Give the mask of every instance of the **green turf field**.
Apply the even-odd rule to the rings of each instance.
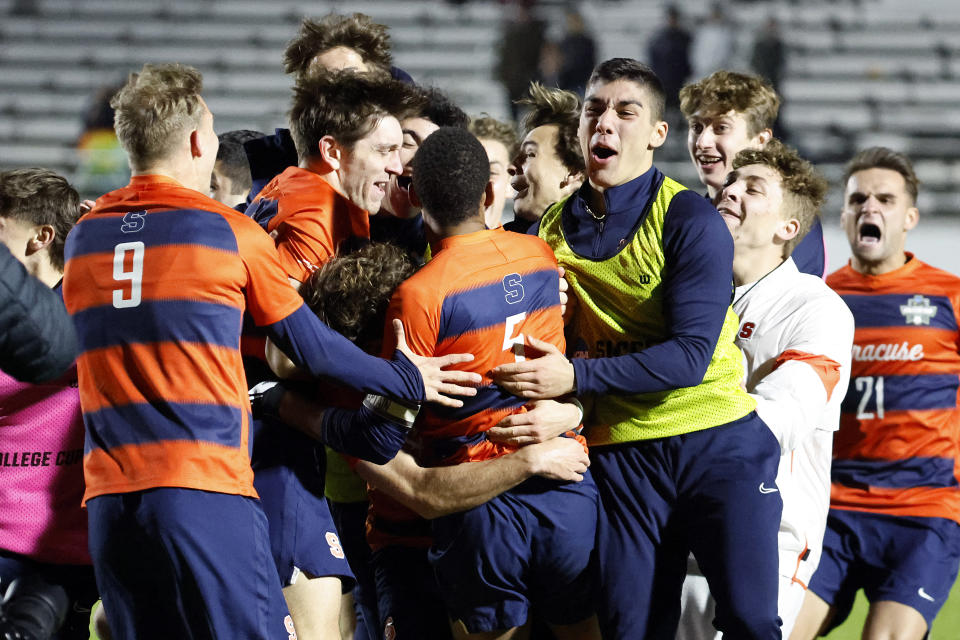
[[[960,636],[960,580],[954,586],[947,602],[941,610],[933,625],[929,640],[957,640]],[[839,627],[827,636],[827,640],[859,640],[864,621],[866,616],[868,604],[862,592],[860,592],[850,617]]]

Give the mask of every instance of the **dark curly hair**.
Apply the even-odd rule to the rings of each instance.
[[[441,127],[423,142],[412,161],[414,191],[430,217],[445,226],[459,223],[479,214],[481,200],[490,176],[489,162],[486,152],[479,140],[467,130],[454,127]]]
[[[300,288],[300,293],[308,307],[326,324],[360,346],[366,348],[378,345],[383,336],[387,309],[393,292],[397,286],[415,272],[416,267],[404,250],[391,244],[372,243],[352,253],[336,256],[312,274]]]
[[[365,62],[385,72],[389,72],[392,62],[390,50],[390,39],[386,26],[375,22],[367,15],[360,13],[345,15],[331,13],[318,20],[309,18],[305,18],[296,37],[290,41],[284,55],[284,66],[286,74],[294,74],[299,78],[311,71],[311,66],[315,57],[335,47],[345,47],[356,51]]]

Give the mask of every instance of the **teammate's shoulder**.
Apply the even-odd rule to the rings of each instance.
[[[710,200],[691,190],[686,188],[674,194],[668,205],[665,215],[669,224],[687,227],[695,227],[706,224],[712,226],[723,222],[716,209]]]

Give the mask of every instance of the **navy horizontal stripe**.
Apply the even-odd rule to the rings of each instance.
[[[231,306],[207,302],[179,300],[168,300],[154,301],[147,300],[132,308],[117,309],[110,305],[104,305],[77,312],[73,316],[83,351],[119,345],[142,343],[173,342],[204,343],[234,348],[238,348],[242,321],[242,310]]]
[[[429,410],[432,415],[440,419],[450,422],[463,420],[481,411],[489,409],[497,409],[514,408],[522,406],[529,401],[512,394],[495,385],[477,388],[477,395],[472,397],[461,397],[464,406],[458,408],[441,406],[433,404],[429,405]]]
[[[879,460],[834,460],[832,464],[831,477],[833,481],[851,487],[905,488],[922,487],[948,488],[960,486],[954,474],[954,459],[935,457],[914,457],[897,461]]]
[[[271,221],[278,213],[278,201],[273,199],[264,198],[250,204],[247,208],[245,214],[256,222],[266,231]]]
[[[953,308],[947,297],[921,294],[898,294],[866,295],[844,294],[842,298],[852,312],[857,329],[909,326],[925,327],[957,331],[958,327]]]
[[[115,251],[116,244],[140,241],[148,248],[170,245],[193,245],[237,253],[238,247],[235,234],[223,215],[203,210],[179,209],[147,213],[142,219],[134,218],[127,214],[128,223],[123,218],[92,215],[87,218],[70,233],[65,249],[66,260],[83,255]]]
[[[559,305],[559,276],[555,268],[523,274],[511,274],[497,282],[448,295],[443,301],[437,342],[473,331],[477,331],[504,323],[507,317],[524,312],[528,313],[553,306]]]
[[[884,412],[891,411],[922,410],[953,408],[957,406],[957,396],[960,379],[957,374],[937,374],[933,375],[899,376],[872,376],[868,382],[861,378],[852,378],[841,406],[842,413],[872,412],[876,415],[880,402]],[[866,403],[860,407],[863,396],[867,395]]]
[[[106,449],[127,445],[136,445],[167,441],[198,441],[239,448],[241,439],[242,409],[220,405],[180,403],[172,403],[157,400],[150,403],[131,404],[84,413],[86,432],[85,450],[87,454],[95,448]]]

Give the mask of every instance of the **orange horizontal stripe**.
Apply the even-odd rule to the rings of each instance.
[[[774,370],[787,361],[798,361],[809,365],[817,374],[826,389],[828,401],[840,377],[840,364],[828,357],[790,349],[780,354],[775,361]]]
[[[86,487],[84,502],[99,495],[140,491],[158,487],[177,487],[256,497],[256,492],[253,487],[253,474],[246,449],[226,447],[210,443],[191,441],[167,441],[163,442],[115,447],[108,452],[97,448],[84,457],[84,472]]]
[[[852,364],[853,376],[880,375],[954,374],[960,367],[960,357],[957,353],[956,332],[941,329],[920,327],[901,328],[893,327],[857,329],[855,333]],[[881,345],[889,345],[883,349],[883,357],[888,357],[892,347],[909,353],[913,350],[919,356],[921,352],[915,350],[917,346],[922,348],[922,358],[914,360],[888,360],[870,359],[875,356],[865,355],[864,349],[872,345],[875,349]]]
[[[854,414],[841,414],[840,427],[834,438],[834,458],[848,458],[855,457],[890,460],[898,460],[913,457],[957,457],[956,426],[960,420],[960,409],[930,409],[909,411],[887,411],[881,424],[872,424],[879,421],[870,421],[862,429]]]
[[[834,482],[831,487],[831,508],[899,516],[926,517],[938,517],[950,519],[960,523],[960,488],[932,488],[920,487],[901,489],[869,487],[865,489],[848,487]]]
[[[89,351],[82,354],[78,360],[79,390],[84,413],[121,405],[159,400],[182,403],[218,404],[248,409],[249,404],[240,350],[213,345],[180,342],[171,343],[133,344]],[[130,363],[135,363],[135,369],[128,369]]]
[[[247,276],[237,254],[198,245],[166,245],[146,249],[144,253],[141,292],[141,300],[187,300],[216,303],[243,309],[245,304],[242,288],[246,285]],[[114,280],[114,253],[96,253],[83,255],[69,261],[67,269],[75,286],[71,287],[67,301],[68,310],[73,313],[92,307],[112,304],[114,290],[121,290],[128,296],[131,284],[129,279]],[[125,268],[130,271],[132,263],[132,252],[127,252]],[[82,282],[88,285],[81,287],[75,285]]]

